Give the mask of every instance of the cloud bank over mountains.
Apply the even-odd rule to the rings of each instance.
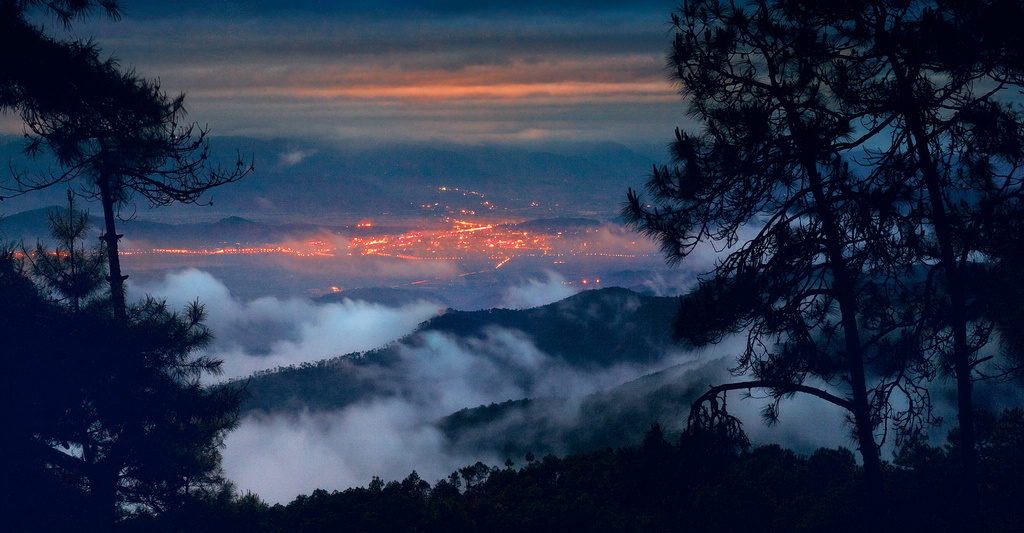
[[[663,72],[669,14],[676,5],[662,1],[562,3],[540,2],[246,2],[236,1],[159,3],[125,0],[123,20],[115,23],[102,18],[76,23],[70,34],[81,38],[92,37],[106,51],[147,77],[159,78],[170,93],[187,92],[191,118],[212,125],[215,135],[323,138],[346,142],[441,141],[461,143],[614,140],[631,143],[671,136],[673,114],[684,119],[677,95]]]
[[[507,458],[522,464],[524,458],[474,446],[454,446],[436,424],[444,417],[463,408],[522,398],[567,397],[571,401],[546,414],[545,422],[570,428],[579,422],[578,404],[583,396],[614,387],[655,369],[627,366],[589,371],[573,367],[544,354],[515,331],[493,330],[486,338],[468,342],[440,333],[428,333],[417,347],[402,347],[400,361],[392,368],[361,368],[354,370],[377,374],[370,376],[380,388],[380,394],[333,411],[303,411],[297,414],[249,415],[240,428],[228,436],[224,453],[224,469],[240,489],[257,491],[266,501],[285,502],[320,487],[332,490],[366,485],[374,475],[386,479],[401,479],[414,470],[433,483],[461,467],[479,461],[500,466]],[[473,436],[474,445],[484,441],[497,442],[501,435]],[[489,430],[503,427],[500,423]]]
[[[425,302],[415,303],[396,308],[348,300],[339,303],[317,304],[309,299],[265,297],[246,302],[234,298],[225,286],[208,273],[191,269],[168,275],[162,283],[137,287],[136,292],[166,299],[171,309],[179,309],[198,299],[207,310],[207,324],[215,334],[215,340],[210,349],[211,354],[223,359],[224,378],[246,377],[256,371],[320,360],[377,348],[410,332],[420,323],[441,310],[440,305]]]
[[[248,412],[239,428],[227,436],[223,468],[241,491],[252,490],[269,502],[284,503],[318,488],[337,490],[368,484],[374,475],[386,480],[402,479],[414,470],[433,483],[461,467],[480,461],[498,466],[508,459],[522,465],[524,453],[569,453],[616,435],[607,445],[623,445],[622,436],[640,436],[651,423],[660,423],[672,433],[682,426],[689,403],[711,384],[742,380],[729,372],[744,341],[738,337],[701,349],[666,349],[662,355],[644,362],[581,365],[543,351],[530,336],[509,327],[487,326],[468,335],[455,329],[422,330],[397,344],[381,362],[343,363],[338,367],[371,392],[335,408]],[[224,359],[228,376],[242,376],[268,367],[293,365],[376,348],[409,334],[441,308],[426,302],[387,306],[352,300],[324,304],[298,298],[264,297],[245,302],[235,297],[214,276],[194,269],[169,274],[162,282],[137,287],[179,308],[198,298],[208,307],[210,328],[218,336],[211,353]],[[821,447],[854,446],[842,411],[815,398],[798,395],[783,402],[779,423],[769,427],[759,420],[764,397],[737,392],[730,394],[729,412],[740,417],[751,440],[758,444],[777,442],[803,453]],[[566,294],[557,276],[549,274],[507,289],[509,307],[548,303]],[[933,390],[938,415],[955,413],[949,384],[939,381]],[[577,295],[575,305],[557,304],[550,311],[594,313],[593,300]],[[1022,400],[992,393],[979,384],[979,397],[995,409]],[[944,428],[930,430],[933,443],[942,443]],[[613,327],[617,320],[601,316],[600,321]],[[636,307],[623,300],[623,312]]]
[[[657,369],[661,364],[626,364],[585,370],[540,351],[529,338],[514,330],[491,328],[481,338],[465,338],[442,332],[430,332],[398,348],[398,360],[388,366],[355,366],[350,369],[375,387],[376,394],[335,411],[306,411],[289,415],[250,415],[228,436],[223,465],[240,490],[253,490],[269,501],[284,502],[316,488],[339,488],[367,484],[373,475],[389,479],[403,477],[415,469],[425,478],[434,481],[462,466],[481,460],[500,465],[506,457],[471,446],[455,447],[435,424],[458,409],[523,398],[546,397],[573,397],[572,404],[543,415],[569,427],[575,422],[578,399],[616,386]],[[349,300],[338,303],[315,303],[310,300],[264,297],[244,302],[234,297],[222,283],[208,273],[192,269],[171,273],[161,282],[135,287],[135,295],[146,293],[165,299],[172,308],[180,308],[198,299],[207,307],[208,324],[217,336],[210,353],[224,360],[225,377],[245,376],[262,369],[299,364],[377,348],[413,331],[419,323],[440,311],[439,305],[426,302],[390,307]],[[554,274],[507,289],[508,307],[545,305],[575,292]]]
[[[565,453],[570,443],[610,429],[598,426],[623,417],[631,418],[629,432],[639,434],[655,421],[677,428],[684,414],[678,404],[710,382],[727,380],[732,353],[728,344],[694,352],[674,349],[653,361],[583,367],[546,353],[520,331],[490,326],[479,336],[462,336],[443,331],[428,331],[397,347],[395,359],[387,365],[348,365],[346,370],[372,386],[375,393],[337,409],[246,415],[241,426],[227,437],[223,468],[241,491],[252,490],[269,502],[285,502],[320,487],[330,490],[367,485],[373,476],[399,480],[414,470],[431,483],[476,460],[499,466],[506,458],[522,464],[521,449],[504,454],[499,448],[510,432],[520,437],[520,448],[539,435],[552,437],[555,448],[531,449],[537,453]],[[165,299],[176,309],[198,299],[206,305],[216,340],[210,352],[225,360],[226,377],[247,375],[256,370],[297,364],[380,347],[413,331],[419,323],[439,312],[439,305],[424,302],[390,307],[349,300],[333,303],[267,297],[239,301],[212,275],[196,270],[183,270],[169,275],[161,282],[135,289]],[[846,442],[842,421],[813,401],[786,402],[781,430],[767,430],[752,422],[751,435],[768,442],[788,433],[806,445],[838,445]],[[534,402],[504,411],[498,419],[467,429],[454,440],[439,422],[462,409],[529,398]],[[547,304],[568,294],[555,274],[507,289],[509,307]],[[649,394],[653,392],[677,398],[652,415]],[[733,409],[757,419],[758,402],[735,402]],[[784,415],[800,412],[799,420]]]

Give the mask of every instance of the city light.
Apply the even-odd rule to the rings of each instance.
[[[551,240],[556,237],[545,235],[535,235],[516,229],[514,225],[505,226],[479,223],[451,218],[449,229],[429,231],[418,230],[396,235],[382,235],[363,238],[352,238],[349,244],[348,254],[352,255],[397,257],[414,260],[435,259],[449,259],[460,260],[472,255],[483,255],[498,262],[496,269],[517,255],[544,255],[552,251]]]
[[[415,229],[402,233],[366,235],[355,236],[345,235],[342,241],[347,241],[347,245],[340,245],[329,239],[316,238],[306,241],[275,244],[267,243],[235,243],[231,245],[223,243],[216,247],[188,248],[184,247],[143,249],[126,247],[120,252],[126,256],[152,254],[195,256],[274,254],[303,258],[331,258],[340,255],[348,256],[385,257],[413,261],[492,261],[495,269],[501,268],[516,257],[549,257],[552,264],[561,265],[569,258],[613,258],[628,259],[650,255],[633,241],[611,248],[600,243],[599,232],[590,230],[537,232],[518,229],[515,223],[482,222],[456,218],[445,218],[445,227],[438,229]],[[355,225],[361,230],[375,227],[371,221],[364,220]],[[597,282],[582,280],[578,283]],[[466,194],[480,194],[471,191]]]

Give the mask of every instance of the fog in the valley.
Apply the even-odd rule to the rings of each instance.
[[[502,465],[507,458],[524,465],[524,457],[505,457],[497,452],[451,446],[434,423],[459,409],[524,398],[545,397],[567,397],[572,400],[621,384],[656,369],[626,366],[591,372],[572,367],[537,350],[529,341],[509,330],[492,330],[487,337],[468,344],[436,332],[425,335],[423,346],[401,349],[401,363],[374,376],[381,388],[381,395],[332,412],[304,412],[298,415],[248,416],[240,428],[228,436],[224,457],[224,469],[241,490],[254,490],[269,502],[284,502],[318,488],[340,490],[352,486],[364,486],[375,476],[400,480],[414,470],[432,483],[465,466],[480,461],[490,465]],[[553,415],[567,427],[573,426],[577,413],[571,400],[558,412],[546,414],[548,423]]]
[[[209,353],[223,360],[224,378],[244,377],[260,370],[326,359],[379,347],[412,331],[419,323],[440,311],[439,305],[418,301],[396,309],[349,299],[340,303],[316,304],[311,299],[264,297],[245,302],[233,297],[225,286],[211,275],[201,271],[191,269],[169,274],[161,283],[136,287],[138,292],[165,299],[172,308],[181,308],[198,299],[207,311],[207,324],[216,337]]]
[[[433,423],[462,408],[526,397],[587,394],[632,378],[643,370],[620,368],[598,373],[581,372],[555,361],[512,332],[499,330],[474,345],[465,345],[438,333],[428,334],[425,346],[401,351],[402,363],[378,376],[382,395],[329,413],[303,413],[297,416],[249,417],[227,440],[224,468],[241,490],[253,490],[269,501],[287,501],[317,488],[338,489],[366,484],[376,475],[386,480],[401,479],[414,470],[432,483],[461,467],[479,461],[500,466],[506,458],[495,453],[453,449]],[[477,352],[489,351],[503,360],[500,366]]]
[[[665,366],[693,359],[681,353],[656,365],[641,366],[626,365],[587,372],[544,354],[519,332],[494,328],[482,339],[456,339],[437,332],[426,334],[417,346],[401,346],[401,362],[387,369],[361,368],[380,390],[380,396],[331,412],[306,412],[296,416],[249,416],[228,437],[224,457],[224,469],[241,490],[253,490],[269,501],[287,501],[317,488],[340,489],[367,484],[375,475],[385,479],[403,478],[414,470],[433,482],[476,460],[500,465],[507,457],[451,448],[433,423],[462,408],[533,397],[580,397],[611,388]],[[166,299],[171,308],[180,308],[197,299],[204,304],[215,339],[209,353],[224,360],[225,377],[242,377],[258,370],[315,361],[376,348],[411,332],[417,324],[441,310],[437,305],[420,302],[396,308],[345,299],[342,303],[315,303],[309,299],[264,297],[245,302],[233,297],[224,284],[206,272],[190,269],[168,274],[161,282],[133,287],[136,292]],[[579,290],[568,286],[557,274],[549,273],[506,290],[507,308],[537,306],[563,299]],[[563,413],[550,413],[570,424],[574,415],[571,408]]]
[[[488,444],[509,440],[509,432],[528,432],[540,423],[555,441],[547,451],[567,453],[566,443],[596,418],[582,407],[592,395],[618,391],[604,398],[603,409],[628,412],[648,400],[640,391],[651,380],[680,393],[704,390],[708,385],[744,379],[729,373],[744,342],[738,337],[694,351],[674,350],[650,364],[623,364],[607,368],[574,366],[540,351],[527,336],[509,329],[491,328],[481,337],[457,337],[435,331],[418,334],[416,341],[397,344],[398,361],[388,366],[353,365],[361,380],[374,384],[375,394],[335,410],[281,414],[249,414],[227,438],[223,466],[240,491],[253,491],[269,502],[286,502],[319,488],[334,490],[367,485],[375,475],[386,480],[402,479],[413,471],[432,483],[475,461],[501,466],[507,458],[524,465],[523,456],[507,456]],[[235,296],[219,278],[199,269],[182,269],[131,286],[135,297],[147,294],[166,299],[172,309],[199,300],[207,310],[207,323],[216,336],[209,353],[224,360],[223,379],[244,377],[261,370],[318,361],[380,348],[413,332],[419,324],[443,311],[443,305],[425,300],[390,306],[345,298],[329,304],[302,297],[266,296],[248,299]],[[729,393],[729,411],[744,420],[744,428],[754,444],[779,443],[804,454],[822,446],[854,448],[844,412],[818,399],[800,395],[783,401],[780,421],[768,427],[761,420],[760,411],[768,401],[761,394]],[[589,287],[571,283],[555,271],[541,271],[501,290],[497,307],[523,309],[559,301]],[[462,409],[528,398],[559,398],[558,402],[538,402],[503,413],[502,418],[470,430],[459,443],[450,442],[437,424],[443,418]],[[937,414],[948,422],[928,432],[933,443],[941,443],[955,416],[954,384],[941,378],[932,387]],[[678,273],[650,274],[638,288],[653,294],[678,294],[681,281]],[[656,423],[678,430],[687,416],[682,404],[677,411],[662,411],[659,419],[632,420],[638,430]],[[978,385],[979,404],[997,408],[1024,400],[987,392],[989,385]],[[890,434],[885,445],[891,455],[895,438]]]
[[[571,286],[566,283],[566,279],[557,273],[548,271],[543,278],[530,278],[523,284],[510,287],[504,292],[504,301],[502,307],[513,309],[522,309],[540,306],[568,297],[579,292],[581,286]]]
[[[417,343],[399,345],[400,362],[386,368],[371,366],[357,368],[380,390],[378,395],[335,411],[277,415],[247,415],[238,429],[227,436],[223,468],[239,490],[255,492],[269,502],[285,502],[318,488],[333,490],[366,485],[374,475],[386,480],[401,479],[414,470],[432,483],[475,461],[498,466],[508,459],[523,465],[524,457],[507,457],[495,451],[451,444],[435,423],[460,409],[527,398],[563,398],[555,406],[539,403],[529,415],[549,425],[572,428],[581,423],[580,402],[589,395],[610,390],[663,369],[679,391],[697,384],[732,380],[728,370],[740,345],[737,340],[691,352],[679,350],[654,363],[583,369],[539,351],[530,340],[518,332],[494,327],[481,338],[457,338],[437,332],[424,333]],[[441,310],[437,305],[423,302],[391,307],[350,300],[326,304],[300,298],[261,297],[247,302],[234,297],[222,283],[208,273],[191,269],[170,273],[160,282],[135,287],[135,291],[166,299],[171,307],[181,307],[198,298],[205,306],[216,339],[209,352],[224,360],[225,377],[244,376],[258,370],[315,361],[377,348],[412,332],[417,324]],[[756,442],[788,441],[809,449],[821,446],[850,445],[841,415],[816,400],[799,398],[785,403],[782,422],[771,429],[758,422],[761,401],[743,401],[741,392],[730,395],[730,409],[750,421],[746,428]],[[545,305],[577,292],[556,274],[550,273],[506,289],[508,308]],[[516,427],[523,412],[513,411],[507,418],[480,429],[492,433]],[[679,412],[676,420],[635,420],[641,428],[655,422],[678,427],[685,413]],[[616,400],[623,410],[644,399],[624,394]],[[478,443],[502,437],[494,434],[471,436]]]

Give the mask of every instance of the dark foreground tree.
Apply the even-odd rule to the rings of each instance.
[[[206,131],[193,124],[182,126],[178,124],[185,114],[183,94],[171,99],[154,83],[137,77],[131,72],[121,72],[115,64],[100,61],[94,56],[89,59],[97,71],[105,73],[101,81],[79,96],[81,103],[69,114],[25,109],[22,113],[31,137],[25,151],[34,155],[45,149],[55,155],[63,170],[42,176],[18,174],[15,185],[7,187],[14,195],[80,179],[84,196],[100,199],[105,223],[103,239],[107,250],[112,310],[116,317],[124,318],[124,279],[119,260],[116,220],[121,209],[130,204],[137,193],[156,206],[175,202],[198,203],[209,189],[241,179],[254,167],[238,159],[232,169],[224,170],[210,162]]]
[[[89,365],[77,390],[84,401],[79,408],[68,413],[65,438],[82,450],[80,455],[56,465],[87,483],[93,510],[98,513],[97,523],[114,523],[118,510],[164,512],[177,507],[197,493],[204,494],[222,482],[219,466],[219,449],[225,432],[234,427],[239,399],[236,389],[225,386],[206,387],[200,381],[201,375],[218,373],[220,362],[197,354],[209,341],[210,335],[202,324],[202,308],[195,304],[181,314],[170,312],[162,302],[147,300],[134,305],[123,322],[91,313],[76,317],[75,326],[84,338],[75,339],[95,349],[79,354],[81,362]]]
[[[1016,0],[945,1],[879,4],[851,17],[850,23],[875,29],[871,51],[877,56],[882,75],[872,81],[872,91],[843,95],[856,108],[872,115],[876,123],[889,116],[887,144],[868,149],[868,159],[880,172],[905,180],[915,202],[906,202],[904,209],[916,208],[922,242],[920,261],[931,266],[925,292],[930,305],[925,311],[926,342],[935,363],[955,378],[957,386],[961,488],[965,524],[973,522],[977,514],[978,462],[972,383],[994,373],[984,365],[992,359],[991,334],[995,326],[1008,324],[1002,315],[1019,315],[1020,302],[1006,306],[1006,299],[978,286],[1001,277],[1010,284],[1003,289],[1007,295],[1020,290],[1021,280],[1004,277],[1006,266],[1018,260],[1021,200],[1024,195],[1024,113],[1019,105],[1024,39],[1009,21],[1024,19],[1024,4]]]
[[[697,291],[705,304],[699,313],[715,312],[699,323],[681,315],[677,332],[710,343],[733,331],[748,331],[747,344],[735,372],[753,375],[754,379],[728,388],[764,388],[776,401],[765,414],[773,420],[779,399],[797,392],[811,392],[851,412],[854,439],[863,458],[869,496],[881,502],[882,485],[880,457],[875,431],[881,413],[877,398],[903,381],[905,390],[917,391],[900,364],[869,385],[868,364],[889,354],[877,353],[888,331],[866,332],[862,318],[868,286],[886,298],[888,271],[865,274],[877,254],[895,249],[906,235],[894,223],[900,219],[864,216],[856,195],[871,183],[852,184],[857,179],[842,159],[841,146],[856,146],[861,139],[852,139],[849,118],[834,107],[829,86],[839,78],[828,61],[845,47],[801,20],[783,17],[780,6],[759,1],[739,6],[707,2],[688,2],[674,19],[678,31],[670,61],[692,113],[704,127],[691,135],[677,130],[672,150],[677,166],[656,168],[648,186],[658,205],[650,207],[632,190],[624,215],[641,230],[659,238],[670,261],[679,261],[702,243],[715,242],[734,249]],[[715,397],[729,389],[721,387],[709,392],[711,424],[732,420]],[[908,404],[916,408],[920,399],[910,395]],[[753,234],[747,242],[741,232],[749,227]],[[812,387],[806,383],[813,378],[824,384]],[[884,183],[864,192],[875,193]]]
[[[203,385],[200,377],[219,372],[220,361],[199,354],[212,338],[203,323],[203,309],[196,303],[181,313],[170,312],[163,303],[149,298],[133,306],[122,321],[113,317],[103,299],[91,299],[75,310],[67,293],[48,300],[21,272],[13,254],[8,253],[0,265],[0,332],[5,340],[2,354],[6,368],[0,388],[7,415],[1,453],[6,457],[2,492],[5,505],[5,522],[16,530],[109,530],[120,517],[140,513],[162,514],[180,507],[193,499],[218,490],[223,482],[219,465],[219,450],[225,433],[236,424],[240,393],[233,387]],[[74,214],[69,211],[59,227],[73,226]]]
[[[7,52],[0,56],[0,110],[5,111],[29,107],[46,112],[58,112],[76,104],[78,90],[90,83],[91,75],[90,64],[83,58],[96,51],[92,44],[56,39],[44,33],[41,27],[33,22],[54,20],[65,27],[69,27],[77,20],[87,18],[99,11],[115,21],[122,13],[115,0],[0,0],[0,50]]]
[[[177,202],[198,204],[209,189],[241,179],[254,168],[252,163],[245,164],[240,157],[226,170],[211,162],[206,128],[182,122],[185,115],[184,94],[172,98],[162,91],[158,83],[138,77],[133,71],[122,70],[114,60],[101,58],[99,49],[90,43],[56,41],[24,22],[24,16],[13,19],[28,43],[20,45],[37,61],[30,68],[19,63],[4,66],[11,74],[7,93],[0,100],[0,106],[17,108],[26,125],[26,153],[35,156],[45,151],[53,154],[61,168],[44,175],[20,173],[2,187],[9,197],[64,183],[79,181],[82,195],[100,200],[103,211],[112,311],[120,320],[125,318],[124,279],[120,265],[116,221],[122,208],[130,205],[136,194],[143,196],[151,205],[159,206]],[[110,2],[101,2],[113,15],[117,12]]]
[[[677,32],[668,64],[701,130],[675,135],[672,167],[656,168],[648,185],[652,204],[631,190],[625,215],[643,231],[659,238],[670,261],[679,261],[700,244],[716,243],[729,252],[699,288],[677,320],[677,334],[699,342],[715,342],[728,333],[746,331],[748,343],[735,370],[754,379],[713,388],[691,416],[694,423],[735,422],[723,408],[721,394],[730,389],[763,388],[774,398],[765,415],[774,419],[779,399],[794,393],[810,393],[849,410],[871,493],[879,499],[882,485],[877,443],[890,428],[911,435],[931,420],[927,381],[947,367],[959,384],[961,436],[964,440],[963,492],[970,508],[975,489],[970,384],[991,330],[977,292],[968,283],[997,256],[1003,220],[1018,216],[1024,146],[1020,111],[1008,97],[1019,86],[1020,42],[1002,20],[1019,20],[1020,2],[996,0],[983,2],[866,0],[851,2],[756,1],[737,3],[699,0],[686,2],[672,18]]]

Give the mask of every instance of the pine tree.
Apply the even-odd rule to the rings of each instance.
[[[1001,247],[1019,219],[1024,187],[1024,113],[1013,98],[1024,83],[1020,33],[1008,27],[1006,20],[1020,20],[1024,7],[1017,1],[914,0],[909,2],[764,0],[739,3],[699,0],[685,2],[673,17],[676,34],[668,64],[700,129],[676,132],[672,165],[656,168],[648,184],[651,201],[630,190],[625,215],[643,231],[659,238],[670,261],[682,260],[699,245],[714,242],[723,248],[723,258],[676,319],[678,334],[700,342],[716,342],[729,333],[746,332],[748,341],[735,369],[753,380],[714,387],[694,409],[694,423],[737,423],[724,409],[724,392],[742,388],[767,390],[774,400],[764,412],[769,420],[777,416],[778,400],[794,393],[808,393],[849,409],[872,493],[882,490],[877,444],[891,428],[910,436],[931,420],[927,382],[948,371],[958,384],[965,521],[970,522],[977,486],[971,382],[980,377],[981,351],[991,339],[993,309],[980,288],[992,264],[1013,262]]]
[[[87,211],[79,212],[75,210],[74,193],[68,190],[68,205],[66,215],[58,209],[52,210],[47,213],[52,239],[57,243],[54,251],[47,250],[43,243],[39,241],[32,253],[26,253],[31,262],[31,273],[54,295],[58,295],[67,300],[73,311],[79,311],[83,303],[101,288],[105,272],[106,256],[102,247],[94,253],[87,252],[82,244],[90,229],[89,215]]]
[[[63,493],[74,495],[70,520],[78,528],[109,530],[120,517],[135,513],[167,513],[198,497],[218,492],[224,483],[219,464],[219,450],[226,432],[236,424],[240,394],[233,386],[203,384],[202,377],[219,374],[221,362],[201,353],[213,337],[205,326],[202,306],[195,302],[180,313],[170,311],[164,303],[148,297],[132,306],[123,320],[110,315],[106,305],[73,306],[74,285],[65,293],[62,284],[51,285],[56,297],[47,300],[18,269],[9,253],[0,277],[0,316],[5,336],[4,354],[13,367],[0,386],[14,415],[2,449],[21,470],[4,479],[4,492],[18,490],[18,483],[31,485],[37,477],[47,484],[29,492],[49,502]],[[76,227],[77,214],[70,210],[56,213],[52,229]],[[83,251],[77,239],[69,240],[69,249]]]
[[[130,205],[136,194],[145,198],[151,205],[160,206],[176,202],[200,203],[208,189],[239,180],[253,170],[253,163],[246,163],[239,157],[227,169],[211,162],[207,129],[183,121],[185,116],[184,93],[171,97],[161,90],[159,83],[136,75],[134,71],[121,68],[114,59],[103,59],[96,44],[54,39],[26,21],[28,7],[37,7],[53,13],[66,23],[102,7],[113,19],[119,15],[116,2],[102,0],[94,2],[0,2],[0,31],[0,39],[11,39],[23,53],[6,55],[0,62],[0,110],[16,109],[26,125],[25,152],[33,157],[45,151],[54,155],[60,168],[40,175],[21,172],[0,187],[0,197],[24,194],[59,184],[80,182],[82,195],[100,200],[104,217],[103,238],[106,245],[112,314],[119,319],[125,319],[125,291],[118,246],[117,219],[122,209]]]

